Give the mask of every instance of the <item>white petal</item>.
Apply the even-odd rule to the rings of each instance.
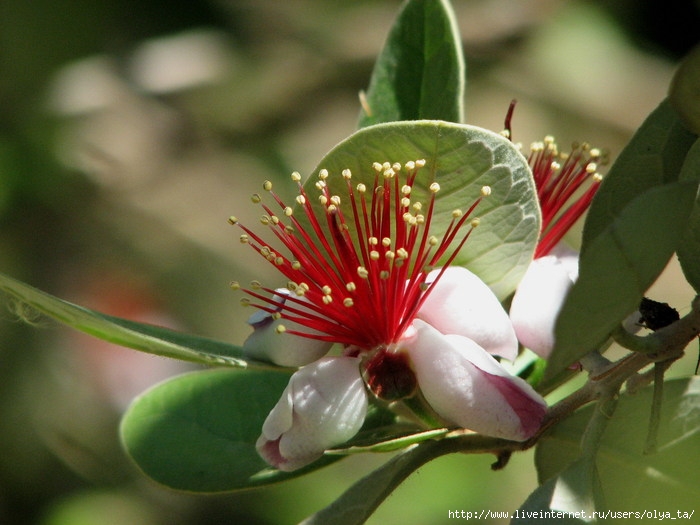
[[[271,362],[281,366],[296,367],[303,366],[317,360],[327,354],[333,344],[331,343],[288,333],[290,331],[297,331],[305,333],[316,333],[296,323],[286,320],[279,319],[273,320],[272,315],[262,310],[258,310],[249,318],[248,323],[255,329],[242,345],[245,355],[251,358]],[[273,299],[282,305],[291,291],[284,289],[278,289]],[[286,330],[280,333],[277,331],[279,326],[283,326]]]
[[[284,471],[296,470],[318,459],[326,449],[344,443],[358,432],[364,421],[368,403],[366,391],[359,370],[359,359],[347,357],[328,357],[308,365],[293,374],[278,404],[272,409],[263,426],[263,432],[256,445],[261,456],[272,465]]]
[[[509,375],[497,361],[475,342],[463,336],[451,335],[445,336],[426,323],[416,319],[414,323],[415,333],[399,343],[410,356],[421,390],[427,401],[439,415],[461,426],[486,435],[521,441],[530,437],[538,430],[546,410],[546,403],[523,379]]]
[[[572,263],[570,260],[560,260],[556,255],[548,255],[532,261],[517,289],[512,301],[510,309],[510,317],[518,339],[522,344],[544,358],[548,357],[554,346],[554,329],[558,314],[568,293],[574,282],[570,271]]]
[[[517,356],[518,345],[514,330],[506,312],[490,288],[477,276],[464,267],[448,267],[432,290],[418,313],[417,317],[427,322],[444,334],[453,334],[465,336],[475,341],[490,353],[512,360]],[[427,282],[432,282],[437,276],[439,270],[435,270],[428,275]]]

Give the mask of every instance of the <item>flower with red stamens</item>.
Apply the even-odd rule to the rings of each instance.
[[[353,183],[349,169],[335,175],[344,178],[343,196],[330,192],[327,170],[320,170],[316,184],[319,206],[314,206],[297,172],[291,175],[299,190],[295,209],[286,205],[273,191],[269,181],[263,185],[273,204],[266,204],[257,193],[252,200],[265,210],[261,222],[270,230],[274,245],[233,217],[229,221],[244,230],[240,240],[262,255],[288,280],[285,289],[273,289],[256,282],[244,289],[246,303],[259,309],[249,321],[255,330],[242,346],[249,356],[285,366],[299,366],[282,398],[268,416],[257,446],[261,456],[275,467],[291,471],[314,460],[328,448],[344,442],[357,432],[366,412],[367,391],[389,402],[412,397],[420,390],[431,409],[449,425],[458,425],[489,435],[519,440],[528,439],[538,428],[545,411],[544,401],[523,381],[506,373],[491,354],[514,359],[518,344],[507,314],[489,287],[467,269],[450,266],[480,220],[472,216],[481,199],[490,194],[490,187],[483,187],[480,196],[464,210],[454,210],[451,221],[439,235],[431,224],[440,187],[436,180],[430,184],[427,202],[413,200],[412,189],[425,161],[419,160],[403,164],[375,163],[372,188]],[[342,357],[323,357],[335,343],[342,345]]]
[[[571,152],[565,154],[560,152],[553,138],[549,135],[544,141],[532,144],[528,160],[535,182],[542,215],[542,229],[533,260],[517,289],[510,308],[510,316],[518,338],[522,344],[544,358],[548,357],[554,346],[554,330],[557,317],[568,292],[578,277],[578,253],[562,244],[562,238],[589,207],[602,179],[597,170],[599,164],[604,160],[600,151],[585,144],[573,144]]]

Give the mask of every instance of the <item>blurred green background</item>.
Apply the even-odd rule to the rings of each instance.
[[[265,179],[285,181],[293,169],[308,174],[326,151],[355,130],[359,109],[358,92],[366,87],[372,66],[400,4],[394,0],[209,0],[72,0],[1,0],[0,5],[0,270],[68,300],[122,317],[161,324],[240,344],[246,336],[245,316],[227,282],[271,277],[250,252],[242,249],[226,220],[229,215],[256,216],[247,198]],[[66,330],[3,297],[0,325],[0,524],[82,525],[293,524],[333,500],[351,482],[385,461],[385,457],[355,457],[283,486],[231,495],[201,496],[174,493],[143,478],[120,450],[117,421],[131,398],[152,384],[190,366],[124,350]],[[511,98],[519,101],[513,122],[514,139],[526,144],[553,133],[563,145],[582,139],[617,154],[643,119],[663,98],[678,60],[700,39],[700,1],[562,1],[454,0],[468,64],[467,122],[499,131]],[[448,510],[514,511],[536,484],[531,454],[521,454],[503,472],[490,472],[488,457],[449,456],[421,468],[377,511],[370,524],[448,524]],[[673,262],[650,295],[685,311],[692,295]],[[695,356],[688,356],[676,373],[693,373]],[[280,193],[293,191],[292,185],[277,184]]]

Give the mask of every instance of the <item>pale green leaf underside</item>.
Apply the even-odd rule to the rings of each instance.
[[[366,101],[370,114],[363,110],[358,128],[384,122],[425,119],[437,119],[454,122],[462,122],[465,72],[461,40],[451,7],[446,0],[411,0],[405,3],[392,28],[382,51],[377,59],[366,95]]]
[[[675,514],[676,510],[692,510],[700,499],[700,470],[694,467],[700,462],[700,378],[689,378],[665,382],[657,454],[643,455],[652,401],[652,388],[647,388],[636,394],[621,396],[614,415],[608,424],[597,453],[597,466],[608,508],[612,510],[642,510],[646,509],[669,510]],[[558,474],[580,455],[581,437],[596,407],[590,406],[579,411],[558,425],[541,440],[536,451],[536,462],[540,479],[548,479]]]
[[[696,197],[682,241],[678,249],[678,256],[685,276],[696,292],[700,292],[700,195]],[[682,180],[695,178],[696,179],[700,178],[700,140],[698,140],[689,151],[686,158],[681,175]]]
[[[492,194],[480,203],[473,216],[482,219],[454,264],[464,265],[483,279],[502,299],[514,290],[531,259],[539,235],[540,216],[533,179],[526,161],[512,143],[500,135],[481,128],[438,121],[417,121],[381,124],[360,130],[331,150],[318,165],[318,169],[327,169],[330,175],[327,181],[331,193],[341,195],[341,207],[345,217],[352,217],[346,184],[340,173],[345,169],[351,169],[353,185],[362,182],[371,190],[376,172],[372,167],[374,162],[405,163],[412,160],[425,159],[427,164],[419,173],[411,195],[412,201],[428,202],[429,185],[437,181],[442,189],[437,193],[436,212],[430,227],[431,234],[441,237],[457,208],[465,210],[479,198],[482,186],[491,186]],[[319,191],[313,186],[318,178],[313,174],[304,186],[309,195],[315,196]],[[326,213],[313,197],[318,217]],[[302,222],[301,213],[296,216]]]
[[[17,300],[46,315],[66,325],[112,343],[153,354],[202,364],[241,367],[269,367],[270,365],[245,360],[240,348],[226,343],[150,325],[110,316],[64,301],[0,273],[0,290]]]

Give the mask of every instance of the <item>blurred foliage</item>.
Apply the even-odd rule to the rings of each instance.
[[[248,210],[247,197],[263,179],[284,180],[292,169],[307,174],[327,151],[354,130],[359,112],[357,92],[367,87],[371,67],[400,4],[395,0],[344,2],[337,0],[86,1],[65,2],[5,0],[0,5],[0,269],[33,285],[106,313],[181,328],[239,344],[246,335],[244,317],[227,288],[229,279],[266,278],[240,248],[225,218]],[[184,369],[163,359],[132,355],[60,329],[18,303],[6,303],[0,313],[0,524],[188,524],[213,522],[274,524],[295,522],[336,498],[350,477],[357,478],[379,464],[376,457],[356,457],[279,488],[205,498],[167,492],[146,481],[126,459],[117,440],[117,422],[126,402],[149,384]],[[515,140],[532,141],[555,132],[563,142],[586,139],[616,155],[648,113],[663,99],[677,60],[697,42],[700,12],[697,1],[539,1],[513,4],[496,0],[454,0],[468,67],[466,122],[499,131],[510,99],[519,98],[513,125]],[[369,523],[447,523],[447,510],[487,506],[494,510],[514,510],[535,484],[530,455],[522,455],[502,473],[488,472],[489,458],[448,457],[425,466],[380,508]],[[652,294],[683,309],[693,291],[673,278],[674,266]]]

